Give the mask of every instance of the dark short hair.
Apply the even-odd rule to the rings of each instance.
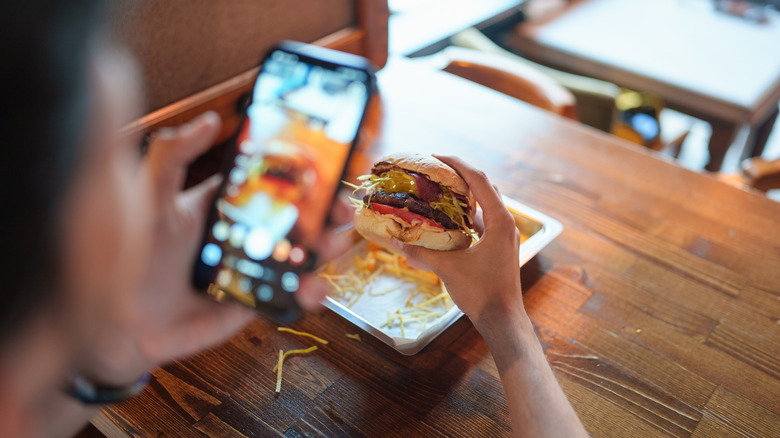
[[[87,118],[89,94],[88,76],[90,45],[99,32],[105,13],[105,0],[24,0],[0,2],[0,202],[2,206],[0,219],[0,343],[4,343],[37,309],[57,298],[61,249],[61,217],[62,203],[79,161]]]

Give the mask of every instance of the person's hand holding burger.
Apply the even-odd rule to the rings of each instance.
[[[511,315],[526,318],[523,306],[520,279],[519,253],[520,235],[513,218],[503,204],[500,194],[483,173],[455,157],[435,157],[412,154],[396,154],[384,158],[374,165],[371,175],[363,178],[364,197],[355,214],[355,229],[369,240],[404,253],[414,265],[433,271],[442,279],[453,300],[481,332],[483,316]],[[472,236],[474,232],[481,236],[472,246]],[[477,213],[475,198],[482,208],[481,215]],[[446,205],[445,212],[435,208]],[[457,203],[461,210],[450,206]]]

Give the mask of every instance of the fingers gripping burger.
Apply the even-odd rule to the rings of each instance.
[[[356,192],[364,190],[363,200],[355,200],[356,206],[354,221],[355,228],[362,236],[389,249],[391,238],[410,244],[438,250],[450,250],[468,248],[475,234],[472,228],[475,212],[475,200],[467,184],[451,167],[431,156],[407,153],[390,155],[375,163],[370,174],[359,177],[361,185],[355,186]]]

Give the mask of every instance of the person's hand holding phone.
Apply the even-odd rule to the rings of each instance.
[[[162,129],[154,134],[145,159],[155,214],[154,245],[145,275],[144,287],[126,299],[123,319],[108,332],[99,334],[94,353],[79,371],[94,380],[106,384],[123,385],[133,381],[150,368],[193,354],[224,341],[250,322],[257,314],[251,309],[235,303],[219,303],[204,294],[197,293],[191,285],[192,264],[209,208],[222,178],[215,176],[188,190],[182,191],[188,165],[211,146],[220,130],[221,122],[217,114],[209,111],[183,126]],[[315,309],[328,293],[327,285],[312,275],[304,275],[296,298],[305,309]],[[328,231],[323,234],[319,248],[325,249],[324,258],[346,247],[346,238]]]
[[[308,280],[304,273],[315,266],[317,254],[332,247],[318,248],[317,241],[354,148],[369,100],[374,91],[374,73],[368,60],[323,48],[294,42],[281,42],[266,54],[253,87],[252,98],[246,109],[242,122],[230,141],[222,172],[225,177],[209,213],[192,277],[195,288],[220,301],[236,301],[254,309],[259,313],[287,325],[301,317],[300,303],[313,304],[305,291],[296,302],[293,294]]]

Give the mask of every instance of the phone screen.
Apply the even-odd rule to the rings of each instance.
[[[370,69],[331,63],[292,51],[277,48],[267,56],[254,86],[252,102],[248,108],[245,120],[235,140],[235,150],[210,216],[195,268],[195,285],[219,300],[236,300],[281,320],[294,319],[298,310],[292,295],[299,289],[300,275],[312,256],[309,250],[321,233],[354,143],[371,93],[372,75]]]

